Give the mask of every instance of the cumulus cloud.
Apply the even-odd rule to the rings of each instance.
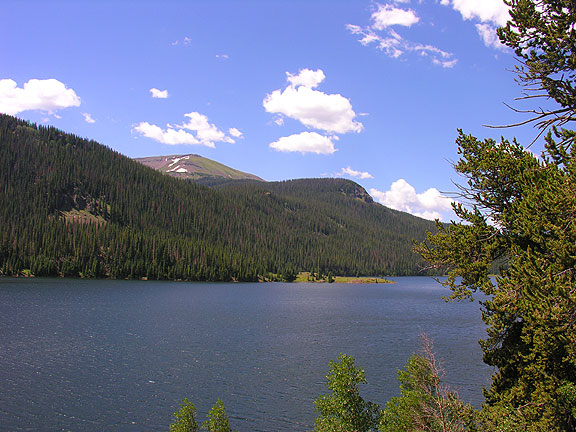
[[[372,179],[373,177],[370,173],[353,170],[350,166],[347,167],[342,169],[340,174],[341,176],[346,175],[357,178],[364,179]]]
[[[415,188],[403,179],[399,179],[393,183],[388,191],[383,192],[376,189],[370,189],[370,194],[380,203],[390,208],[410,213],[416,216],[431,220],[438,219],[446,219],[444,215],[451,210],[451,206],[452,200],[444,196],[436,188],[431,188],[420,194],[416,192]]]
[[[81,101],[74,91],[66,87],[65,84],[55,79],[48,79],[44,80],[32,79],[25,83],[21,89],[13,79],[0,79],[0,112],[11,115],[15,115],[21,112],[29,110],[38,110],[53,114],[57,111],[65,108],[79,106]]]
[[[409,27],[419,21],[419,17],[415,13],[415,12],[409,9],[408,10],[397,8],[391,5],[382,5],[378,4],[378,10],[372,14],[373,26],[376,30],[382,30],[393,25],[400,25]]]
[[[504,26],[510,18],[509,11],[509,6],[505,4],[502,0],[484,0],[480,1],[474,0],[441,0],[441,5],[450,6],[461,14],[464,20],[476,21],[475,26],[479,35],[487,47],[499,49],[505,49],[505,46],[500,43],[496,33],[497,26]]]
[[[431,45],[414,42],[407,39],[400,35],[393,27],[409,27],[419,22],[419,17],[413,10],[400,8],[391,3],[387,4],[377,4],[378,10],[371,15],[371,24],[367,26],[361,26],[349,23],[346,27],[350,33],[359,36],[359,42],[364,46],[373,45],[388,56],[392,58],[398,58],[409,53],[415,53],[423,57],[429,58],[433,63],[445,68],[449,68],[454,67],[457,62],[453,54]],[[400,2],[396,3],[405,3],[404,1]]]
[[[307,68],[300,70],[298,74],[294,75],[288,72],[286,73],[287,77],[287,80],[292,87],[302,86],[310,88],[316,88],[320,83],[324,81],[325,77],[324,73],[321,69],[314,71]]]
[[[201,144],[193,135],[183,130],[176,130],[169,126],[167,129],[163,129],[156,125],[151,124],[147,122],[142,122],[133,127],[133,131],[139,132],[142,135],[163,144],[173,145],[184,144],[194,145]],[[213,143],[212,145],[208,145],[208,147],[214,147]]]
[[[87,113],[82,113],[82,114],[84,118],[87,123],[95,123],[95,121],[92,116],[91,114]]]
[[[510,19],[509,8],[502,0],[484,0],[480,1],[476,0],[441,0],[443,5],[451,6],[455,10],[461,13],[462,17],[466,20],[478,20],[481,22],[490,22],[498,26],[503,26]]]
[[[234,137],[237,138],[241,138],[243,137],[243,133],[239,130],[236,128],[230,128],[229,130],[229,134]]]
[[[168,98],[168,91],[166,90],[161,90],[154,88],[152,88],[149,90],[153,98],[157,98],[164,99]]]
[[[308,127],[333,133],[361,132],[363,125],[355,120],[356,115],[349,100],[340,94],[328,94],[314,89],[324,80],[325,76],[322,70],[313,71],[306,69],[302,69],[297,76],[287,73],[288,86],[283,90],[278,89],[267,95],[262,103],[267,112],[282,115],[297,120]]]
[[[270,147],[281,152],[299,152],[303,154],[307,153],[324,154],[333,154],[336,150],[333,141],[338,137],[327,137],[314,132],[301,132],[303,133],[291,135],[286,137],[282,137],[277,141],[270,144]]]
[[[487,23],[479,23],[475,25],[478,33],[486,46],[502,50],[506,49],[506,46],[501,43],[497,34],[495,26]]]
[[[146,122],[141,122],[133,127],[133,131],[137,132],[146,137],[164,144],[175,145],[179,144],[198,145],[203,145],[209,147],[214,148],[216,142],[221,142],[234,143],[235,140],[220,130],[213,124],[209,123],[207,116],[196,112],[192,112],[184,115],[189,119],[181,125],[167,125],[166,130],[160,127]],[[230,129],[239,132],[237,128]]]
[[[213,146],[215,142],[221,142],[234,143],[235,141],[217,128],[214,124],[210,124],[206,116],[197,112],[193,112],[184,115],[189,119],[187,123],[177,127],[181,129],[187,129],[196,132],[196,136],[202,145]]]

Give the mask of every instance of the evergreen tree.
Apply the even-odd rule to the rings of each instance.
[[[574,317],[576,306],[576,189],[575,177],[576,159],[567,159],[564,168],[549,160],[540,160],[517,144],[503,140],[499,143],[489,140],[481,141],[461,133],[457,141],[461,158],[455,169],[469,179],[463,193],[475,204],[469,209],[457,204],[454,213],[464,221],[446,226],[438,225],[439,232],[417,248],[424,258],[437,267],[449,267],[449,276],[445,282],[453,291],[453,298],[464,298],[479,290],[490,297],[483,304],[483,318],[488,326],[488,337],[482,344],[485,362],[497,368],[491,387],[486,394],[488,407],[512,407],[531,425],[528,430],[571,431],[576,427],[573,405],[576,395],[576,331]],[[488,275],[493,261],[502,258],[508,261],[494,285]]]
[[[180,409],[174,414],[175,420],[170,426],[170,432],[196,432],[200,430],[199,426],[196,419],[196,409],[194,405],[186,398],[185,398],[181,404]]]
[[[231,430],[228,417],[225,411],[224,404],[219,398],[216,403],[210,410],[207,415],[207,420],[203,424],[203,428],[210,432],[231,432]]]
[[[543,131],[553,125],[560,127],[576,119],[576,81],[576,30],[576,0],[504,0],[510,7],[511,18],[506,25],[497,31],[502,43],[514,49],[519,62],[516,70],[519,82],[523,85],[526,98],[551,98],[558,104],[556,109],[540,109],[531,110],[532,116],[527,122],[533,122]],[[563,145],[572,145],[575,136],[571,134],[561,141]]]
[[[331,395],[323,395],[315,400],[316,410],[319,414],[315,421],[315,432],[365,432],[372,431],[377,429],[380,412],[378,405],[364,400],[360,395],[359,384],[366,383],[364,370],[355,367],[353,357],[341,353],[336,362],[330,360],[330,371],[326,377],[327,381],[326,385],[331,391]]]
[[[488,326],[488,338],[481,343],[486,363],[496,368],[491,387],[487,391],[483,418],[487,430],[576,431],[576,264],[576,155],[573,143],[575,131],[557,129],[576,119],[576,32],[576,2],[552,0],[509,0],[512,20],[499,33],[502,42],[515,49],[521,63],[518,69],[519,81],[559,103],[559,109],[551,111],[533,111],[538,126],[544,129],[553,126],[546,136],[546,149],[540,160],[516,142],[484,140],[460,133],[457,142],[460,159],[454,168],[467,180],[461,187],[462,196],[469,206],[455,205],[455,213],[463,222],[438,227],[439,232],[415,249],[434,267],[447,269],[449,276],[445,284],[453,290],[452,298],[466,298],[478,290],[489,296],[483,303],[483,318]],[[493,262],[505,262],[503,268],[495,283],[488,277]]]

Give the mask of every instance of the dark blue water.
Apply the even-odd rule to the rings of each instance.
[[[480,405],[482,385],[488,385],[490,370],[483,365],[477,340],[485,335],[477,303],[447,304],[440,298],[448,292],[430,278],[397,278],[395,284],[209,284],[161,282],[28,279],[0,279],[0,431],[166,431],[181,400],[186,397],[196,404],[201,421],[219,396],[223,400],[235,431],[311,431],[315,415],[313,400],[325,391],[324,384],[329,362],[343,352],[355,356],[357,366],[365,368],[369,383],[364,389],[365,398],[381,404],[399,392],[396,372],[419,347],[418,336],[422,330],[434,339],[435,348],[447,371],[447,380],[465,400]]]

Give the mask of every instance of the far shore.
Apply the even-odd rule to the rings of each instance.
[[[396,283],[383,277],[374,277],[362,276],[358,277],[350,276],[337,276],[312,274],[308,272],[300,272],[293,281],[287,283],[338,283],[361,284]],[[184,282],[219,282],[250,283],[252,282],[235,280],[225,281],[195,281],[180,279],[150,279],[146,277],[134,278],[89,277],[81,276],[59,276],[40,276],[40,278],[58,279],[109,280],[120,280],[161,281]],[[14,275],[0,275],[1,279],[20,278],[34,278],[38,277],[28,270],[24,270],[20,274]],[[287,282],[280,279],[268,278],[260,278],[257,282]]]
[[[364,276],[360,277],[344,276],[319,275],[314,275],[308,272],[304,272],[298,274],[294,282],[299,283],[346,283],[357,284],[380,283],[395,283],[389,280],[382,277],[368,277]]]

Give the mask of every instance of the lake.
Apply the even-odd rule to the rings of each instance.
[[[488,385],[491,369],[483,364],[477,340],[484,336],[478,302],[446,303],[440,298],[450,293],[431,278],[421,277],[394,278],[395,284],[362,284],[204,283],[47,279],[0,279],[0,431],[166,431],[184,396],[196,405],[201,422],[219,396],[223,401],[235,431],[311,431],[315,417],[313,399],[326,392],[324,385],[329,363],[342,352],[355,356],[357,366],[365,368],[368,382],[363,388],[364,398],[381,404],[399,393],[396,369],[403,367],[411,354],[419,348],[419,333],[424,331],[434,340],[434,347],[447,372],[446,381],[456,388],[462,398],[478,406],[482,401],[482,386]]]

